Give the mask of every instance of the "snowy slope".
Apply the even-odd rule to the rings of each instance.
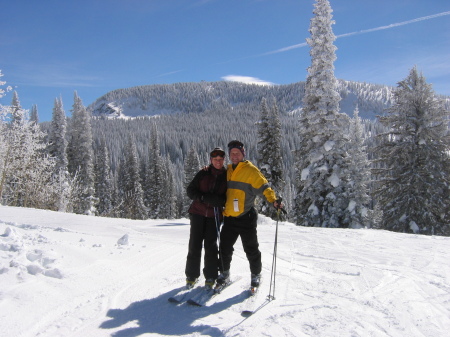
[[[372,230],[352,230],[297,227],[289,223],[279,223],[277,270],[275,300],[267,303],[275,228],[275,222],[260,216],[258,228],[264,266],[262,287],[253,307],[263,306],[252,316],[244,319],[239,313],[251,304],[245,301],[245,290],[249,282],[248,264],[241,246],[237,243],[231,270],[232,276],[241,278],[203,307],[177,306],[167,302],[167,298],[181,289],[184,283],[184,267],[189,231],[188,220],[151,220],[141,221],[92,217],[38,210],[0,206],[0,336],[248,336],[449,336],[450,324],[450,265],[448,261],[450,238],[419,236]]]

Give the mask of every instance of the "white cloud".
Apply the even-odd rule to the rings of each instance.
[[[249,84],[269,85],[274,85],[274,83],[266,81],[253,77],[248,76],[232,75],[228,75],[221,78],[226,81],[239,82]]]

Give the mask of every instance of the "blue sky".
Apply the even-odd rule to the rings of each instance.
[[[17,0],[0,2],[0,67],[5,81],[17,91],[23,107],[27,109],[37,103],[40,121],[50,120],[55,97],[62,97],[66,114],[70,117],[74,91],[78,93],[86,106],[110,90],[150,84],[232,80],[268,82],[275,84],[287,84],[305,80],[310,62],[309,49],[304,40],[310,36],[308,30],[315,0],[81,0],[73,1],[51,0]],[[438,94],[450,95],[450,0],[330,0],[333,12],[336,51],[335,74],[338,79],[392,85],[405,78],[415,64]],[[11,104],[10,93],[0,100],[3,105]]]

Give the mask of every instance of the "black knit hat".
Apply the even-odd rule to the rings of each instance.
[[[239,149],[244,157],[245,157],[245,151],[244,144],[241,142],[237,140],[232,140],[234,141],[229,142],[228,146],[228,150],[231,151],[231,149],[235,148]]]

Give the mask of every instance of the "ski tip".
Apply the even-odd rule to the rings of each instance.
[[[179,301],[175,298],[173,297],[169,297],[168,300],[171,304],[172,303],[179,304],[181,302]]]
[[[202,305],[195,301],[191,299],[186,302],[190,305],[201,307]]]
[[[246,317],[248,317],[252,315],[253,313],[254,312],[249,310],[245,310],[241,312],[241,316]]]

